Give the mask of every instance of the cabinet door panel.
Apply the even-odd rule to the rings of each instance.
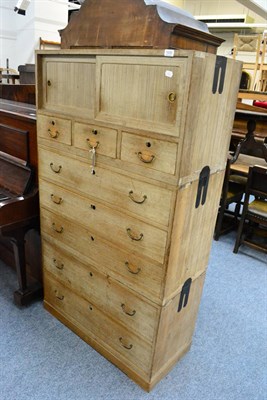
[[[98,98],[97,113],[96,117],[102,119],[112,121],[118,121],[127,126],[178,136],[181,122],[181,116],[184,100],[186,96],[186,70],[188,62],[187,58],[180,58],[173,59],[137,57],[135,59],[128,57],[106,57],[97,57],[97,88]]]
[[[44,71],[43,80],[43,91],[42,106],[46,109],[59,111],[65,114],[70,113],[74,115],[81,115],[85,113],[89,117],[94,117],[95,91],[95,58],[76,58],[70,57],[66,58],[62,57],[57,58],[47,57],[43,59],[43,67]]]

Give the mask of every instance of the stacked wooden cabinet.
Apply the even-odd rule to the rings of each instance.
[[[40,204],[45,297],[44,302],[46,309],[117,366],[146,390],[150,390],[173,366],[190,347],[205,277],[223,178],[241,71],[241,65],[233,61],[203,52],[180,50],[103,49],[77,50],[39,51],[37,55],[38,89],[38,136]]]

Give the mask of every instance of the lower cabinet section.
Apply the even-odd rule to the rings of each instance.
[[[45,306],[48,310],[89,344],[120,368],[131,378],[148,391],[167,373],[190,346],[192,338],[205,276],[205,272],[192,282],[188,280],[180,292],[165,306],[150,304],[146,299],[139,296],[91,267],[76,262],[64,252],[60,252],[60,262],[58,259],[59,253],[54,251],[52,246],[44,241],[43,245],[45,276],[44,284],[45,290]],[[74,278],[80,276],[80,281]]]

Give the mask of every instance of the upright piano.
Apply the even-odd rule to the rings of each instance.
[[[21,306],[27,304],[34,298],[42,294],[42,288],[40,283],[31,284],[28,279],[26,266],[25,251],[25,236],[30,229],[39,229],[39,210],[38,189],[35,182],[34,169],[29,162],[29,132],[0,123],[0,224],[0,235],[10,240],[13,247],[15,259],[15,263],[19,286],[14,295],[14,300],[16,304]]]

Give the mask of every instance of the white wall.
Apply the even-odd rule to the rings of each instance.
[[[68,18],[68,11],[67,0],[60,0],[60,4],[53,0],[32,0],[24,16],[14,12],[14,8],[17,4],[17,0],[0,0],[0,67],[5,67],[7,57],[9,60],[9,67],[17,70],[19,65],[35,62],[34,52],[39,46],[39,36],[43,39],[59,42],[60,38],[58,30],[66,27]]]

